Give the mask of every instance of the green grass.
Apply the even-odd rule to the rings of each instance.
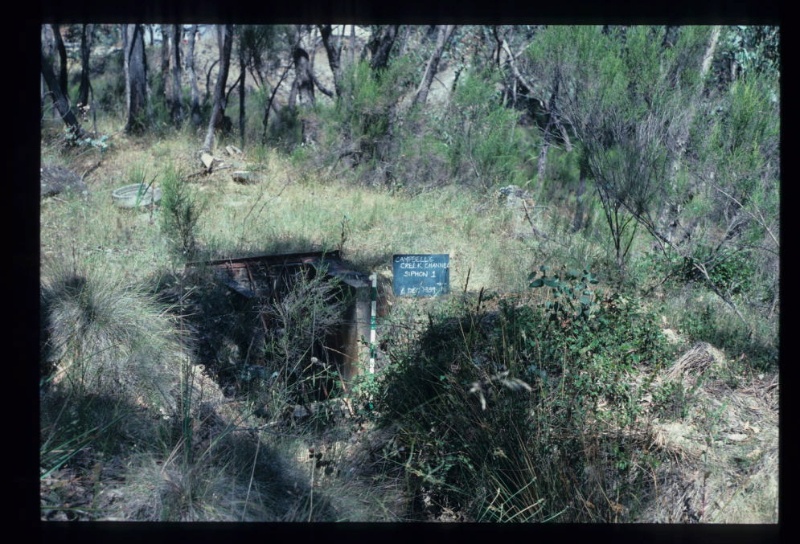
[[[338,173],[316,166],[314,157],[289,156],[270,148],[249,149],[244,160],[258,182],[246,186],[231,181],[228,169],[206,175],[195,154],[197,136],[187,129],[169,130],[156,142],[114,134],[107,152],[84,148],[63,152],[56,143],[43,143],[43,163],[69,166],[80,173],[99,160],[102,164],[87,177],[88,200],[65,196],[43,200],[41,210],[42,322],[49,339],[42,364],[41,458],[44,512],[70,512],[81,519],[252,521],[395,521],[437,515],[472,521],[629,521],[648,507],[657,463],[671,466],[669,446],[653,450],[648,441],[658,423],[690,420],[707,434],[721,437],[727,430],[712,395],[682,383],[664,385],[657,378],[670,361],[635,361],[637,339],[651,334],[638,313],[584,338],[543,332],[535,312],[551,294],[530,292],[528,274],[542,265],[582,269],[588,266],[609,287],[614,279],[603,233],[593,229],[570,233],[571,210],[539,202],[532,218],[544,236],[531,236],[528,222],[493,196],[452,185],[409,191],[367,187],[352,170]],[[110,191],[122,185],[155,178],[155,185],[172,184],[198,204],[197,221],[187,223],[197,259],[317,250],[339,250],[357,269],[390,278],[393,253],[449,253],[453,296],[432,300],[394,299],[391,314],[380,322],[393,355],[382,360],[376,379],[364,380],[352,401],[363,421],[323,417],[275,432],[253,413],[266,406],[274,425],[291,398],[289,390],[263,384],[229,400],[195,364],[198,343],[192,313],[232,316],[235,309],[201,277],[198,285],[183,280],[183,266],[190,253],[174,250],[183,235],[168,218],[169,206],[127,211],[113,206]],[[640,299],[637,290],[659,281],[656,270],[633,259],[628,280],[613,286],[642,307],[643,316],[677,330],[684,340],[678,351],[701,339],[724,349],[732,364],[709,372],[705,384],[746,389],[758,373],[773,368],[777,342],[776,324],[751,315],[755,340],[744,340],[731,313],[695,286],[662,285],[662,300]],[[763,457],[738,455],[738,467],[753,471],[754,498],[762,518],[771,516],[773,452],[765,445]],[[64,506],[74,501],[67,481],[78,481],[93,497],[82,515]],[[308,458],[309,444],[325,444],[325,458],[340,476],[332,477]],[[282,363],[305,357],[308,341],[295,334],[298,345],[284,349]],[[468,366],[480,359],[507,365],[509,377]],[[746,510],[746,498],[737,494],[716,520]],[[382,429],[371,428],[369,402],[389,419]],[[303,296],[294,312],[316,317],[312,296]],[[586,398],[610,398],[603,410]],[[644,237],[633,246],[636,255],[644,249]],[[429,504],[414,510],[412,498]],[[589,205],[594,225],[603,224]],[[522,392],[516,378],[533,388]],[[573,406],[578,393],[587,401]],[[649,408],[632,409],[634,400]]]

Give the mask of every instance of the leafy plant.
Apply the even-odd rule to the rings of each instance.
[[[532,305],[500,297],[497,311],[482,310],[483,296],[476,304],[455,305],[441,314],[429,315],[428,325],[414,340],[391,349],[392,363],[384,376],[383,394],[377,399],[379,421],[398,426],[397,438],[406,454],[394,458],[409,475],[411,488],[430,499],[429,516],[444,508],[459,508],[477,519],[501,521],[590,520],[615,518],[615,512],[569,512],[570,497],[578,493],[598,504],[599,498],[614,491],[632,500],[648,485],[639,467],[641,455],[633,443],[617,434],[638,424],[638,399],[647,391],[648,381],[638,387],[630,377],[635,370],[648,376],[663,363],[668,351],[653,317],[620,295],[598,296],[594,290],[599,280],[587,270],[561,270],[554,273],[543,266],[530,282],[534,290],[548,290],[540,304]],[[600,480],[584,479],[583,473],[603,474],[610,468],[613,475]],[[604,438],[604,433],[612,433],[616,439]]]
[[[550,320],[565,326],[575,320],[588,320],[596,306],[595,294],[589,286],[598,284],[599,280],[591,274],[587,268],[582,271],[572,269],[548,275],[549,267],[542,264],[539,270],[539,278],[535,272],[529,276],[530,283],[529,287],[534,289],[546,287],[550,289],[552,300],[545,301],[545,309],[550,315]]]

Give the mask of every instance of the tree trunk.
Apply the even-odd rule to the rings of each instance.
[[[552,140],[556,122],[555,107],[558,91],[558,81],[556,81],[552,91],[548,106],[548,119],[544,129],[543,142],[540,152],[537,171],[539,183],[543,182],[546,172],[547,156]]]
[[[355,63],[356,35],[356,24],[351,25],[350,41],[350,45],[349,60],[351,66]]]
[[[266,144],[267,138],[269,111],[274,108],[274,99],[279,88],[288,74],[293,64],[289,64],[281,75],[277,83],[273,89],[264,111],[263,126],[262,143]]]
[[[298,46],[294,48],[293,55],[297,85],[297,90],[300,106],[315,106],[314,86],[308,54],[303,48]]]
[[[52,62],[42,52],[41,57],[41,72],[46,84],[52,95],[55,108],[59,113],[67,126],[70,134],[74,138],[83,138],[88,136],[71,110],[67,100],[61,91],[60,87],[53,69]]]
[[[129,58],[130,41],[128,35],[128,24],[120,24],[120,33],[122,42],[123,60],[123,70],[125,79],[125,83],[126,117],[130,109],[130,93],[131,83],[130,79]]]
[[[452,35],[456,25],[441,25],[438,29],[436,45],[427,65],[423,78],[412,102],[412,108],[418,104],[425,104],[434,77],[437,71],[445,46]]]
[[[124,44],[125,49],[124,53],[126,69],[126,99],[127,109],[125,133],[144,133],[150,124],[148,112],[147,93],[146,58],[145,59],[143,26],[138,24],[133,25],[125,25]]]
[[[310,65],[308,53],[299,45],[294,48],[293,55],[296,79],[293,88],[293,96],[297,96],[300,106],[304,109],[315,107],[314,80]],[[304,116],[301,120],[301,138],[304,143],[310,142],[316,140],[316,132],[311,124]],[[292,101],[291,107],[296,107]]]
[[[200,96],[197,81],[197,76],[195,68],[195,56],[194,52],[196,37],[198,30],[198,25],[193,25],[190,31],[188,42],[188,48],[186,64],[190,76],[191,98],[190,114],[192,126],[196,128],[202,125],[202,118],[200,108]]]
[[[92,46],[94,25],[88,24],[83,24],[82,28],[80,52],[81,60],[81,74],[78,98],[78,107],[89,105],[90,77],[89,79],[90,69],[90,55]]]
[[[170,49],[169,44],[170,34],[168,25],[161,24],[161,31],[162,40],[161,53],[161,58],[160,71],[162,76],[164,96],[169,102],[169,88],[168,84],[169,74],[169,65]]]
[[[172,62],[172,81],[171,102],[171,115],[173,123],[176,127],[180,127],[183,121],[182,93],[181,82],[181,57],[180,53],[181,33],[181,24],[173,25],[171,54]]]
[[[62,94],[69,104],[68,80],[67,61],[67,54],[60,30],[60,25],[52,24],[51,26],[53,33],[57,51],[59,55],[60,63],[59,70],[58,83]]]
[[[341,96],[342,88],[341,77],[341,52],[342,48],[341,39],[332,35],[332,25],[317,25],[326,51],[329,64],[333,76],[334,88],[335,94],[337,98]]]
[[[585,221],[584,222],[585,212],[584,197],[588,173],[588,166],[584,157],[582,155],[580,159],[579,178],[579,186],[576,195],[576,204],[575,213],[573,219],[573,232],[579,232],[584,227]]]
[[[233,25],[227,24],[225,25],[217,25],[217,36],[219,52],[219,59],[220,67],[214,91],[213,104],[213,108],[206,135],[202,148],[205,152],[210,152],[213,146],[215,129],[223,124],[224,111],[226,106],[225,101],[225,96],[226,84],[229,70],[232,47],[233,29]]]
[[[42,25],[41,40],[42,38],[42,53],[46,58],[52,62],[55,47],[52,29],[50,25]],[[41,99],[42,108],[44,108],[48,92],[48,87],[42,74],[41,79],[42,96]],[[56,108],[51,108],[52,119],[56,120],[57,112]]]
[[[389,25],[379,28],[373,35],[365,50],[369,50],[372,55],[370,66],[373,72],[387,67],[391,51],[398,33],[399,25]]]
[[[240,47],[239,50],[239,65],[240,73],[239,96],[240,107],[239,112],[240,149],[245,149],[245,96],[246,68],[246,60],[244,48]]]

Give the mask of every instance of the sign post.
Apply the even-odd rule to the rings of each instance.
[[[371,283],[371,289],[370,293],[371,303],[370,332],[370,350],[369,373],[374,374],[375,367],[376,347],[376,323],[377,313],[376,309],[377,297],[377,274],[373,273],[370,277]]]
[[[449,293],[449,254],[404,254],[393,256],[393,291],[395,296],[420,297],[433,297]]]

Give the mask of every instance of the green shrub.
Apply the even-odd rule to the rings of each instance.
[[[603,496],[615,496],[633,508],[650,482],[642,470],[649,455],[635,444],[639,399],[666,358],[667,348],[653,317],[620,295],[597,296],[593,290],[597,279],[586,271],[562,271],[552,274],[545,268],[539,277],[533,276],[532,287],[548,289],[538,305],[503,299],[493,312],[472,304],[454,307],[429,316],[429,323],[412,343],[395,346],[378,405],[383,423],[397,425],[397,437],[391,458],[404,468],[412,490],[437,505],[432,510],[451,508],[468,512],[472,520],[523,521],[616,519],[612,508],[593,510],[577,507],[574,499],[577,494],[597,505],[603,505]],[[647,377],[640,387],[632,377],[636,371]]]
[[[684,258],[681,271],[681,276],[684,281],[688,282],[692,281],[701,283],[705,281],[709,281],[719,290],[724,293],[735,294],[746,293],[752,289],[752,279],[755,274],[755,267],[750,252],[726,250],[715,252],[707,246],[699,246],[691,258]],[[695,262],[703,263],[708,273],[708,280],[704,276],[693,264]]]
[[[354,164],[367,163],[374,159],[381,161],[392,160],[388,152],[391,138],[390,129],[393,123],[397,105],[403,95],[414,83],[415,65],[407,58],[400,58],[392,61],[386,69],[373,71],[366,60],[345,68],[342,79],[342,94],[337,98],[334,107],[322,110],[322,115],[328,122],[324,123],[327,134],[325,139],[338,158],[343,151],[347,151]]]
[[[168,166],[163,175],[161,183],[162,196],[161,203],[161,225],[162,231],[169,239],[176,251],[186,257],[191,257],[196,251],[196,234],[197,224],[203,211],[204,205],[177,169],[173,166]]]
[[[478,73],[470,73],[456,89],[439,131],[439,137],[446,145],[453,178],[466,185],[475,185],[484,189],[500,184],[521,184],[524,180],[519,178],[524,169],[522,162],[523,153],[521,148],[522,140],[516,128],[518,113],[502,104],[495,88],[495,79]]]

